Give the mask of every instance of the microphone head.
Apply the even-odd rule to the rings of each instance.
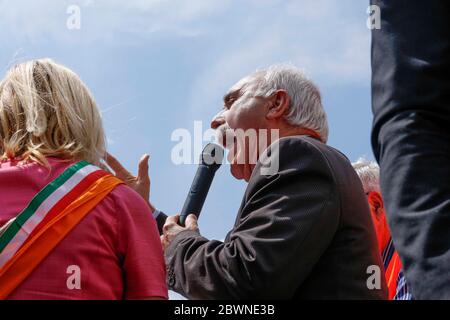
[[[216,170],[220,167],[223,161],[224,155],[224,151],[223,147],[217,144],[213,143],[208,143],[204,148],[200,156],[200,164],[203,165],[213,168]]]

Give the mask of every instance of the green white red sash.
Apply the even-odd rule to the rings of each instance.
[[[108,173],[82,160],[70,167],[38,193],[18,216],[7,223],[0,232],[0,298],[4,298],[18,285],[23,281],[26,277],[65,236],[80,222],[82,218],[104,198],[114,187],[122,182]]]
[[[54,181],[49,184],[36,195],[25,209],[12,221],[7,229],[0,238],[0,268],[9,260],[25,242],[34,229],[39,225],[54,206],[69,193],[74,190],[77,185],[89,175],[101,169],[84,161],[82,161],[72,166],[66,170],[58,177]]]

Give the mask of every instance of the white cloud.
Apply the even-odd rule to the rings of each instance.
[[[204,36],[203,41],[212,41],[211,52],[204,53],[207,58],[195,75],[191,89],[191,111],[197,111],[221,102],[220,97],[228,87],[241,77],[259,67],[263,67],[278,62],[291,62],[303,68],[320,84],[333,85],[369,83],[370,67],[369,63],[370,33],[366,26],[366,6],[347,0],[337,2],[333,0],[249,0],[245,1],[219,0],[214,1],[204,0],[111,0],[107,1],[89,0],[63,0],[56,5],[54,0],[26,1],[16,2],[12,7],[8,0],[0,0],[0,30],[6,30],[3,41],[8,37],[23,38],[33,42],[45,40],[74,44],[78,42],[89,43],[137,44],[142,45],[153,39],[169,39],[173,36],[190,37]],[[71,4],[81,5],[82,25],[79,35],[66,29],[66,7]]]
[[[221,102],[220,98],[230,86],[242,77],[258,68],[266,67],[274,63],[290,62],[305,70],[320,85],[336,86],[345,85],[370,85],[370,32],[366,27],[365,6],[353,8],[345,1],[339,5],[336,1],[330,0],[302,1],[285,1],[283,7],[275,1],[266,0],[275,8],[280,7],[278,11],[263,7],[258,10],[250,10],[247,19],[253,23],[240,25],[241,29],[237,39],[227,39],[230,43],[212,63],[204,67],[195,80],[192,90],[191,107],[191,112],[196,115],[201,110],[220,107]]]
[[[45,40],[55,40],[69,42],[74,44],[74,42],[91,43],[98,41],[107,42],[116,42],[122,40],[129,41],[147,38],[172,35],[183,36],[195,36],[206,30],[199,30],[194,22],[219,14],[230,5],[231,0],[212,1],[198,0],[129,0],[125,1],[119,0],[100,1],[96,0],[65,0],[56,2],[52,0],[44,0],[36,1],[32,0],[16,2],[13,6],[8,0],[0,0],[0,30],[8,30],[7,36],[12,36],[34,42]],[[81,10],[81,29],[77,32],[82,36],[76,37],[76,32],[66,29],[66,21],[69,16],[66,9],[72,5],[78,5]],[[118,34],[128,34],[131,38],[116,36]]]

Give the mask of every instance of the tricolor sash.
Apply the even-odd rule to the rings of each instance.
[[[0,229],[0,299],[4,299],[28,277],[31,273],[82,219],[118,185],[124,182],[85,161],[81,161],[68,168],[59,176],[40,191],[17,217],[11,220]]]

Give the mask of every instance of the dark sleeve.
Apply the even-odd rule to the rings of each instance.
[[[372,88],[374,119],[372,135],[373,151],[380,165],[381,187],[387,215],[395,247],[401,258],[409,287],[415,299],[450,299],[450,277],[446,276],[450,271],[450,200],[450,166],[449,162],[450,156],[450,106],[449,102],[450,82],[450,30],[449,26],[450,2],[446,0],[412,1],[372,0],[372,4],[380,6],[381,12],[381,29],[372,31]]]
[[[308,274],[328,246],[336,231],[339,221],[339,217],[336,188],[332,174],[324,157],[313,145],[297,139],[297,143],[289,142],[280,143],[280,152],[271,156],[280,156],[280,164],[278,173],[270,176],[264,176],[254,172],[245,196],[244,202],[233,230],[227,235],[225,242],[211,241],[192,231],[181,232],[166,250],[166,262],[168,266],[168,284],[174,290],[192,299],[225,299],[274,298],[279,299],[290,298]],[[254,170],[259,170],[261,165],[257,165]]]

